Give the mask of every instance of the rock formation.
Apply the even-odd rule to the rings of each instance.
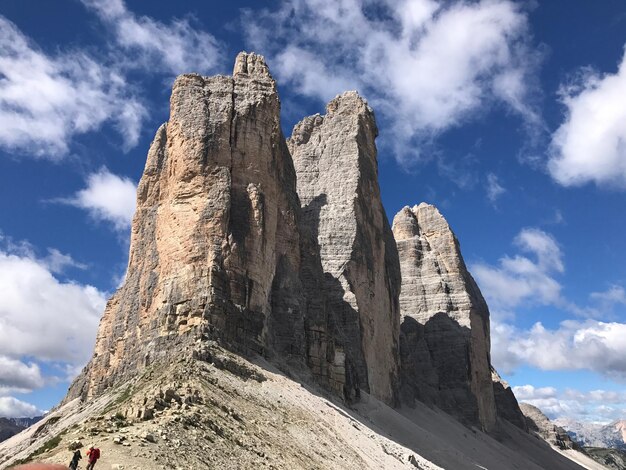
[[[135,373],[157,359],[179,354],[190,354],[198,338],[215,339],[237,351],[300,356],[304,354],[304,316],[301,310],[302,290],[299,279],[300,249],[297,222],[299,204],[295,189],[295,174],[280,126],[280,105],[275,84],[262,57],[242,52],[237,58],[232,77],[188,75],[178,76],[172,91],[169,122],[160,127],[150,148],[144,174],[138,187],[137,208],[132,227],[130,257],[125,283],[109,301],[98,332],[93,359],[71,388],[69,396],[93,396],[111,384]]]
[[[423,203],[412,208],[405,207],[394,217],[393,228],[401,262],[402,282],[400,301],[402,317],[401,333],[402,395],[408,401],[415,399],[434,405],[468,423],[477,424],[488,431],[494,428],[497,414],[490,369],[489,310],[478,288],[465,266],[458,242],[446,221],[434,206]]]
[[[495,402],[498,417],[505,419],[523,430],[527,432],[528,430],[527,422],[520,408],[520,406],[511,388],[507,382],[500,377],[496,370],[492,367],[491,371],[493,384]]]
[[[578,445],[572,441],[566,430],[554,424],[536,407],[527,403],[521,403],[520,407],[527,421],[529,431],[551,444],[556,446],[563,450],[568,449],[579,449]]]
[[[315,325],[315,331],[320,339],[319,344],[310,344],[314,349],[324,351],[329,337],[334,344],[334,364],[343,364],[352,396],[362,389],[389,403],[394,401],[398,362],[398,350],[400,269],[395,244],[381,200],[378,180],[377,153],[375,143],[377,129],[372,109],[356,92],[346,92],[332,100],[327,106],[327,114],[310,116],[296,125],[288,142],[297,175],[297,191],[303,208],[302,232],[313,239],[313,256],[319,255],[324,273],[323,293],[327,300],[330,331],[322,325]]]
[[[507,439],[492,440],[479,432],[471,433],[455,419],[415,401],[437,406],[462,422],[492,432],[499,416],[526,430],[526,425],[510,387],[490,369],[489,311],[477,286],[465,266],[458,243],[446,221],[432,205],[406,207],[395,217],[392,232],[381,201],[375,141],[377,129],[372,109],[355,91],[339,95],[328,104],[326,114],[304,118],[287,142],[280,128],[280,104],[273,78],[261,55],[240,53],[231,76],[178,76],[171,95],[170,119],[157,130],[137,192],[137,209],[132,225],[129,263],[125,282],[108,303],[98,331],[93,358],[72,385],[65,400],[38,425],[0,445],[0,469],[40,457],[50,462],[67,462],[66,449],[82,447],[75,436],[97,436],[105,449],[101,465],[138,467],[233,468],[261,466],[303,468],[482,468],[569,469],[578,467],[535,438],[502,421]],[[348,410],[339,401],[301,383],[312,378],[348,403],[370,393]],[[401,399],[414,407],[389,408]]]
[[[169,356],[207,355],[207,342],[214,340],[234,351],[308,364],[319,382],[347,400],[357,399],[362,389],[391,404],[395,399],[398,362],[399,311],[398,307],[399,267],[395,245],[380,199],[375,148],[376,127],[371,109],[356,93],[348,93],[330,102],[328,116],[308,118],[297,126],[289,142],[303,182],[299,186],[305,208],[302,222],[294,165],[280,126],[280,104],[274,81],[261,55],[241,53],[237,58],[232,77],[184,75],[175,80],[171,98],[170,120],[159,128],[149,151],[145,170],[138,188],[137,209],[133,222],[129,263],[125,283],[109,301],[98,332],[93,360],[73,385],[67,398],[94,396],[115,382],[131,377],[155,361]],[[306,177],[316,171],[320,178]]]

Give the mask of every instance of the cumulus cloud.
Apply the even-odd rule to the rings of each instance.
[[[146,16],[138,16],[128,10],[123,0],[81,0],[85,6],[96,13],[101,20],[113,30],[117,44],[123,48],[131,57],[127,57],[126,66],[141,66],[153,69],[158,68],[171,74],[190,73],[188,72],[207,73],[214,70],[221,60],[221,55],[219,43],[212,35],[194,28],[189,19],[175,19],[168,25]]]
[[[584,70],[574,82],[562,87],[560,91],[561,99],[566,109],[565,120],[552,136],[551,154],[548,164],[549,172],[556,181],[565,186],[573,186],[593,182],[600,186],[611,186],[626,189],[626,109],[621,103],[626,91],[626,54],[620,63],[616,73],[601,74],[590,70]]]
[[[89,175],[86,182],[86,187],[80,190],[74,195],[68,198],[59,198],[54,201],[75,206],[87,210],[90,215],[97,220],[112,223],[116,230],[123,231],[129,229],[135,210],[137,185],[128,178],[115,175],[104,167],[96,172]]]
[[[32,362],[27,364],[21,361],[0,355],[0,395],[4,395],[15,392],[20,393],[26,393],[43,386],[44,382],[39,366]]]
[[[0,146],[7,150],[43,158],[57,159],[68,153],[70,141],[73,136],[96,130],[107,122],[113,124],[123,137],[125,147],[130,148],[138,142],[141,124],[146,112],[142,104],[128,92],[129,88],[124,77],[113,67],[102,65],[82,51],[61,52],[51,55],[45,53],[12,23],[0,15],[0,119]]]
[[[520,365],[528,365],[544,370],[591,370],[611,378],[626,380],[626,323],[599,320],[610,316],[609,308],[626,301],[626,294],[621,286],[611,286],[607,291],[590,293],[590,305],[581,307],[570,301],[562,293],[562,286],[554,276],[565,271],[562,249],[552,235],[536,228],[525,228],[514,238],[514,244],[522,254],[501,257],[497,265],[474,263],[471,269],[488,301],[493,316],[491,330],[492,360],[495,367],[505,373],[513,373]],[[541,322],[536,322],[528,329],[518,327],[510,322],[515,316],[516,309],[530,306],[548,306],[576,316],[580,319],[567,319],[554,328],[548,328]]]
[[[506,324],[496,324],[492,330],[493,340],[492,359],[495,366],[506,373],[511,373],[522,363],[544,370],[592,370],[613,379],[626,380],[626,324],[614,322],[601,322],[589,319],[584,321],[568,320],[561,322],[558,327],[553,329],[547,328],[540,322],[535,323],[528,331]]]
[[[43,415],[44,411],[29,403],[17,399],[13,397],[0,397],[0,417],[13,418],[34,417]]]
[[[468,2],[460,1],[406,0],[375,3],[364,0],[340,0],[332,2],[317,0],[293,0],[282,3],[278,10],[248,11],[244,16],[243,25],[252,46],[270,56],[272,68],[283,83],[290,83],[299,93],[326,101],[347,89],[358,89],[392,125],[392,135],[388,139],[394,143],[397,158],[405,163],[419,157],[413,141],[428,139],[473,117],[487,106],[495,102],[504,103],[528,121],[536,123],[539,119],[531,103],[533,76],[539,58],[530,51],[527,15],[520,3],[503,0]]]
[[[623,410],[620,408],[626,405],[626,392],[600,390],[582,391],[568,388],[563,390],[558,390],[552,387],[535,387],[531,385],[513,386],[513,391],[518,400],[535,406],[542,410],[550,419],[555,419],[563,425],[571,420],[585,422],[606,423],[623,418]]]
[[[492,309],[496,314],[501,313],[506,316],[505,312],[509,312],[523,302],[531,301],[549,305],[561,305],[565,303],[561,295],[562,285],[555,279],[554,274],[564,272],[561,249],[555,239],[549,234],[537,228],[525,228],[515,238],[514,243],[520,250],[530,256],[518,255],[513,257],[505,256],[500,259],[498,265],[494,266],[484,263],[476,263],[471,266],[471,270],[476,278]]]
[[[94,287],[73,282],[62,282],[56,278],[44,261],[27,254],[17,254],[0,249],[0,332],[0,355],[15,359],[29,357],[41,361],[55,361],[76,364],[84,364],[91,355],[98,323],[105,304],[105,294]]]
[[[523,401],[530,399],[545,398],[551,398],[556,396],[557,390],[553,387],[541,387],[537,388],[531,385],[524,385],[522,386],[517,386],[513,387],[513,391],[517,399]]]

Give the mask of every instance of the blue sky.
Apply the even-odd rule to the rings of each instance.
[[[130,1],[114,0],[3,0],[0,4],[0,415],[25,415],[48,409],[62,398],[70,380],[90,357],[98,322],[107,298],[121,282],[125,271],[135,186],[141,175],[149,143],[158,126],[167,119],[169,90],[177,73],[230,73],[236,52],[249,49],[265,55],[280,88],[285,135],[305,115],[324,111],[324,104],[339,92],[356,88],[374,107],[379,125],[380,184],[389,219],[404,206],[426,201],[438,206],[458,235],[466,259],[492,310],[492,358],[497,369],[514,387],[519,398],[536,404],[551,416],[603,422],[626,417],[626,258],[623,235],[626,231],[626,61],[626,7],[621,0],[480,1],[390,0],[289,0],[281,2]]]

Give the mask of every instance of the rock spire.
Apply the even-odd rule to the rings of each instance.
[[[489,311],[478,287],[465,266],[457,239],[444,218],[434,206],[423,203],[418,206],[404,208],[394,217],[393,230],[399,252],[402,275],[400,302],[402,317],[400,342],[401,358],[402,395],[405,401],[418,400],[434,405],[468,423],[477,424],[487,431],[493,429],[496,422],[496,408],[490,367]]]
[[[377,131],[373,111],[357,93],[352,91],[338,96],[327,105],[327,114],[308,117],[296,125],[288,142],[297,174],[297,190],[302,207],[302,232],[313,238],[314,255],[320,258],[324,275],[322,290],[328,305],[329,328],[319,328],[319,334],[325,344],[328,337],[334,343],[335,359],[333,364],[344,363],[348,383],[348,392],[353,394],[362,388],[389,403],[394,401],[398,366],[398,353],[400,269],[395,242],[382,204],[378,182],[377,152],[375,142]]]
[[[295,173],[280,126],[280,106],[275,83],[261,55],[242,53],[236,59],[233,76],[182,75],[175,80],[171,96],[169,121],[159,128],[149,151],[145,169],[138,188],[136,213],[132,225],[130,256],[126,281],[108,303],[98,332],[93,359],[73,385],[68,396],[94,396],[112,383],[133,375],[154,361],[182,354],[201,354],[203,341],[214,339],[238,352],[303,356],[304,350],[304,315],[300,308],[303,303],[300,279],[300,243],[296,220],[300,209],[295,189]]]

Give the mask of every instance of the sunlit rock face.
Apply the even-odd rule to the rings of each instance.
[[[300,242],[297,225],[300,208],[295,188],[295,172],[280,126],[280,105],[275,83],[262,57],[255,54],[241,53],[237,58],[232,76],[214,76],[184,75],[177,78],[172,90],[169,121],[159,128],[149,151],[145,169],[138,188],[136,213],[133,221],[128,271],[124,284],[109,301],[98,332],[93,359],[73,385],[69,397],[95,395],[112,383],[134,374],[156,360],[198,353],[202,340],[215,339],[234,350],[259,354],[303,357],[305,352],[304,303],[300,278]]]

